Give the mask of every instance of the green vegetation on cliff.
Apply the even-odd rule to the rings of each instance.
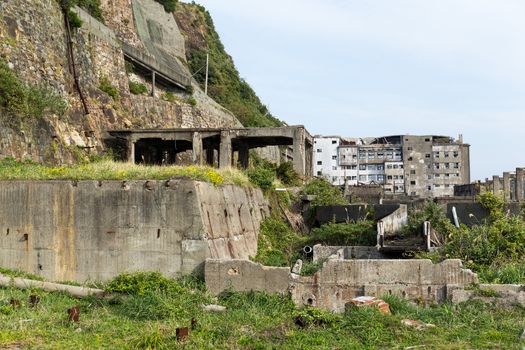
[[[177,7],[176,18],[180,28],[185,35],[188,42],[186,54],[190,69],[195,78],[204,89],[206,58],[206,54],[209,53],[209,81],[208,92],[213,99],[233,113],[245,127],[262,127],[279,126],[283,123],[271,115],[268,109],[260,100],[254,91],[246,81],[241,78],[234,64],[232,57],[227,54],[216,30],[210,14],[202,6],[195,4],[184,4],[180,3]]]
[[[108,290],[123,293],[112,300],[91,298],[79,300],[62,293],[51,293],[38,290],[20,290],[10,287],[0,289],[0,348],[13,349],[25,348],[46,349],[348,349],[521,349],[525,344],[519,337],[524,326],[525,312],[523,308],[505,308],[473,301],[457,305],[417,306],[391,296],[383,297],[391,306],[392,314],[386,315],[373,308],[356,308],[339,315],[311,308],[297,309],[289,297],[250,292],[246,293],[226,292],[215,298],[207,293],[203,282],[190,278],[178,280],[166,278],[155,272],[118,276],[106,286]],[[421,331],[401,324],[404,319],[419,320],[436,326]],[[200,305],[217,302],[228,309],[222,313],[205,312]],[[67,309],[79,305],[80,318],[78,323],[68,321]],[[180,327],[190,327],[189,337],[183,341],[177,341],[176,329]],[[41,301],[35,306],[29,305],[30,295],[37,295]]]
[[[35,119],[42,118],[49,114],[56,114],[60,115],[64,113],[67,107],[66,101],[62,97],[52,90],[43,86],[38,86],[25,83],[20,79],[4,60],[0,58],[0,114],[5,118],[10,118],[9,122],[17,122],[29,119]]]
[[[101,4],[100,0],[58,0],[60,4],[64,10],[68,11],[74,6],[78,6],[80,7],[92,15],[93,17],[102,22],[104,21],[101,8]]]

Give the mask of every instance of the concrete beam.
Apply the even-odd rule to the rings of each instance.
[[[510,182],[511,176],[510,172],[504,172],[503,175],[503,183],[504,199],[507,203],[508,202],[511,200],[511,184]]]
[[[198,132],[194,132],[193,135],[192,148],[193,146],[192,159],[194,164],[199,165],[203,165],[204,161],[203,154],[203,150],[202,135]]]
[[[221,136],[219,156],[219,168],[226,168],[232,166],[232,146],[231,135],[229,131],[225,130],[221,132]]]
[[[525,169],[523,168],[516,168],[516,172],[515,191],[515,199],[520,202],[524,201],[524,187]]]

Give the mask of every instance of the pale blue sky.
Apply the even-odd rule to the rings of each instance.
[[[304,124],[312,134],[338,135],[358,137],[397,134],[443,134],[456,137],[460,132],[471,146],[471,162],[472,180],[480,179],[525,165],[522,142],[525,126],[525,0],[263,0],[199,0],[210,12],[227,51],[231,54],[242,77],[248,81],[273,114],[290,124]]]

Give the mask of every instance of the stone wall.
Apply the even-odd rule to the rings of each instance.
[[[208,258],[235,259],[246,259],[257,251],[257,238],[260,222],[268,212],[268,205],[259,190],[228,185],[215,187],[211,184],[189,180],[162,181],[0,181],[0,266],[13,269],[18,269],[44,277],[49,280],[106,280],[123,271],[151,270],[158,271],[170,276],[178,276],[193,272]]]
[[[0,157],[11,156],[20,159],[28,158],[40,162],[68,163],[74,161],[77,147],[87,153],[99,153],[105,149],[106,130],[136,127],[144,128],[167,127],[230,127],[239,125],[238,120],[228,111],[209,98],[194,84],[196,105],[192,106],[187,100],[188,95],[182,94],[172,102],[148,96],[134,96],[129,93],[129,79],[125,66],[120,39],[135,47],[146,49],[138,34],[131,5],[161,6],[152,0],[133,1],[129,0],[102,1],[102,9],[107,24],[102,24],[79,9],[84,26],[72,30],[73,50],[82,92],[85,96],[90,114],[85,114],[75,84],[68,56],[67,35],[61,10],[56,0],[33,1],[29,0],[8,0],[0,2],[0,55],[25,82],[50,87],[66,99],[69,107],[65,115],[49,115],[39,119],[22,122],[0,112]],[[166,40],[154,43],[155,49],[165,51],[174,56],[184,52],[184,44],[180,37],[175,41],[171,34],[177,32],[176,23],[167,13],[165,17],[148,18],[149,27],[162,28]],[[119,91],[120,99],[114,100],[99,89],[100,81],[105,76]],[[180,62],[182,58],[173,58],[180,69],[187,70],[186,66]]]

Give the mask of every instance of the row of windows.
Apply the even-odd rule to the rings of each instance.
[[[389,164],[385,167],[387,167],[387,169],[402,169],[404,168],[402,164]]]
[[[364,151],[360,151],[359,154],[359,159],[395,159],[401,159],[403,153],[399,152],[395,152],[391,151],[384,152],[378,151],[380,152],[372,152],[368,151],[368,152]]]
[[[459,169],[460,165],[459,163],[434,163],[434,169],[449,169],[452,167],[455,169]]]
[[[434,154],[434,158],[440,158],[440,157],[442,154],[444,158],[447,158],[451,157],[451,156],[455,158],[459,157],[459,151],[448,152],[448,151],[443,152],[435,151]]]

